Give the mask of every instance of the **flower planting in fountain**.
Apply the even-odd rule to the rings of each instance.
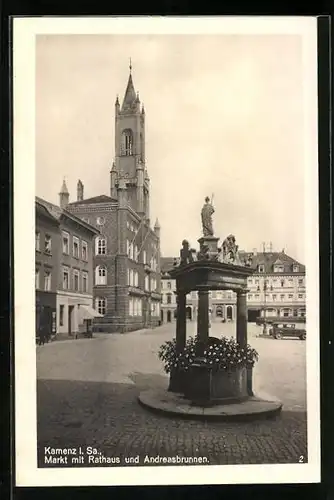
[[[208,343],[200,357],[202,362],[214,370],[230,372],[240,368],[252,368],[258,359],[258,352],[248,344],[244,347],[241,347],[234,338],[221,337],[220,339],[215,339],[212,344]],[[166,342],[160,347],[158,355],[163,362],[166,373],[170,373],[173,370],[188,370],[198,358],[198,352],[199,340],[198,336],[188,338],[183,352],[177,353],[176,348],[176,339]]]

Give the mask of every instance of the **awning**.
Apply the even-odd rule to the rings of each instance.
[[[80,305],[79,309],[79,313],[81,321],[82,321],[95,318],[96,317],[104,317],[101,314],[90,306],[88,305]]]

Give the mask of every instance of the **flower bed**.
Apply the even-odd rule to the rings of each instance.
[[[218,339],[210,337],[204,347],[197,336],[188,339],[182,352],[177,353],[175,340],[165,342],[160,348],[159,357],[164,364],[165,371],[170,374],[170,383],[169,390],[173,392],[182,392],[186,398],[194,401],[212,404],[227,402],[240,401],[252,395],[251,384],[251,374],[253,366],[258,359],[258,352],[249,345],[242,347],[232,338],[222,337]]]
[[[202,362],[214,370],[223,370],[229,372],[241,367],[252,368],[258,359],[258,352],[248,344],[244,347],[241,347],[234,338],[221,337],[220,339],[215,339],[214,344],[205,346],[201,358]],[[170,373],[173,370],[189,370],[197,358],[199,339],[195,336],[188,339],[185,347],[182,352],[176,353],[176,343],[175,339],[165,342],[160,348],[158,355],[163,362],[166,373]]]

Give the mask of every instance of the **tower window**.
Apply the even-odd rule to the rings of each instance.
[[[128,156],[129,156],[133,155],[133,133],[131,129],[127,129],[123,131],[122,136],[121,151],[121,155]]]

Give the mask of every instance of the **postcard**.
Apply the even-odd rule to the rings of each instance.
[[[152,17],[13,18],[13,37],[15,329],[15,470],[17,486],[310,483],[320,481],[318,170],[317,139],[317,19],[309,17]]]

